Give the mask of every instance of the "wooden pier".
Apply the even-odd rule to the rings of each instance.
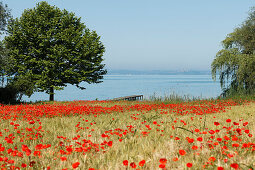
[[[139,100],[143,100],[143,95],[131,95],[133,96],[128,96],[116,98],[115,98],[111,100],[118,101],[123,100],[134,101]]]

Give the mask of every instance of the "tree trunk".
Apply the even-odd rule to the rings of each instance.
[[[50,96],[49,100],[52,101],[54,101],[54,88],[52,87],[50,87]]]

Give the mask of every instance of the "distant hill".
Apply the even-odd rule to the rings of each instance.
[[[211,71],[207,70],[185,70],[181,71],[171,70],[113,70],[109,69],[108,72],[109,75],[120,75],[118,74],[127,75],[210,75],[211,73]]]

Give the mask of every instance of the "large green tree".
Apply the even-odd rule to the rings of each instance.
[[[255,91],[255,8],[253,7],[250,12],[248,18],[237,28],[231,33],[227,35],[226,39],[222,41],[223,49],[218,52],[216,56],[211,65],[212,69],[212,76],[215,81],[218,73],[220,81],[223,91],[223,95],[226,96],[238,94],[253,94]]]
[[[35,8],[25,10],[20,18],[17,18],[10,23],[8,27],[8,36],[5,37],[5,42],[9,52],[10,60],[12,64],[9,74],[14,76],[14,79],[28,80],[35,86],[34,91],[44,91],[50,95],[50,100],[54,101],[54,89],[60,90],[68,84],[75,85],[82,89],[86,89],[80,86],[80,82],[95,83],[100,83],[103,76],[106,72],[102,63],[105,49],[99,37],[95,31],[91,31],[81,22],[81,18],[77,18],[74,13],[69,12],[66,10],[62,10],[43,1],[37,4]]]

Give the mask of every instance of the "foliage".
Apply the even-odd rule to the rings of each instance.
[[[11,15],[10,10],[6,4],[4,5],[2,1],[0,3],[0,34],[4,34],[6,30],[6,27],[8,23],[11,19],[12,18]]]
[[[203,100],[202,96],[198,97],[194,97],[193,95],[193,97],[189,95],[182,95],[182,96],[177,94],[174,92],[170,94],[166,94],[163,96],[157,95],[155,92],[153,95],[149,96],[147,100],[150,101],[152,101],[158,103],[166,103],[164,104],[171,103],[178,103],[189,102],[194,101]],[[207,100],[209,100],[208,98]]]
[[[8,67],[6,67],[8,62],[7,53],[6,55],[7,51],[4,46],[2,42],[0,40],[0,76],[1,84],[2,88],[4,86],[4,82],[6,73],[6,68]]]
[[[13,66],[10,59],[8,55],[8,49],[5,44],[1,41],[0,42],[0,77],[1,81],[0,94],[0,102],[3,103],[16,103],[20,101],[23,94],[30,96],[31,96],[34,87],[32,83],[27,80],[26,78],[20,79],[9,77],[7,74],[7,70]],[[12,18],[10,11],[10,10],[7,5],[4,5],[1,1],[0,3],[0,35],[6,35],[6,28],[9,22],[11,22]]]
[[[0,87],[0,103],[5,104],[16,103],[18,98],[19,98],[17,90],[11,87],[7,86],[5,87]]]
[[[12,19],[11,15],[10,10],[6,4],[4,5],[2,1],[0,3],[0,35],[2,35],[6,33],[6,29],[8,22]],[[2,41],[0,41],[0,78],[2,82],[2,86],[3,88],[3,84],[5,73],[6,68],[7,64],[7,50],[4,45]]]
[[[226,37],[226,39],[222,41],[223,49],[218,52],[212,64],[212,76],[215,81],[216,79],[216,74],[219,73],[219,77],[222,89],[223,89],[223,96],[233,95],[238,94],[253,94],[255,91],[255,78],[254,80],[255,74],[255,31],[254,33],[255,25],[255,8],[252,8],[251,13],[250,11],[249,16],[245,22]]]
[[[55,6],[51,6],[46,2],[43,1],[37,4],[35,8],[25,10],[20,18],[17,18],[11,22],[8,28],[8,36],[5,37],[5,42],[7,46],[13,65],[9,71],[9,75],[13,75],[15,79],[26,78],[35,86],[34,91],[44,91],[50,95],[50,100],[54,100],[54,89],[59,90],[63,89],[68,83],[83,89],[86,89],[80,86],[80,82],[95,83],[100,83],[103,76],[107,71],[103,69],[105,64],[100,63],[103,61],[102,57],[105,49],[100,40],[100,38],[95,31],[91,31],[81,22],[81,18],[77,18],[74,14],[65,10],[61,10]]]

